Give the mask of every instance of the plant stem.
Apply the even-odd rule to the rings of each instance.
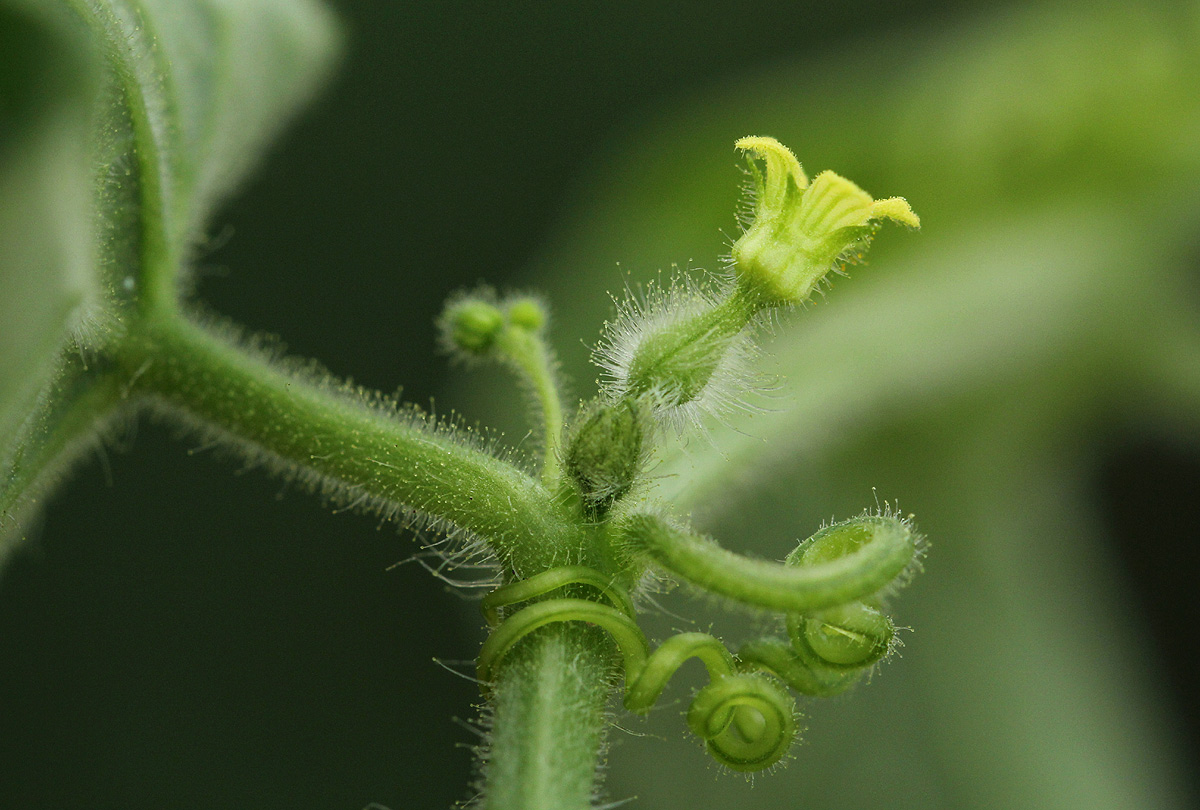
[[[555,375],[552,356],[542,339],[524,329],[509,327],[498,338],[501,350],[520,370],[527,378],[542,412],[543,422],[543,466],[541,476],[544,485],[551,488],[556,484],[560,474],[558,456],[563,426],[562,406]]]
[[[482,809],[493,810],[582,810],[591,807],[598,788],[599,761],[603,751],[606,725],[605,709],[612,677],[613,645],[603,631],[580,622],[549,625],[527,636],[504,658],[494,687],[490,745],[483,755]]]
[[[809,565],[792,565],[748,558],[729,551],[684,527],[673,524],[653,515],[634,515],[626,520],[623,527],[630,547],[642,550],[655,564],[705,590],[755,607],[793,613],[803,613],[837,606],[876,593],[890,584],[910,565],[916,552],[914,539],[903,521],[880,517],[855,519],[831,526],[827,531],[843,531],[859,535],[861,545],[849,553]]]
[[[134,390],[171,404],[255,461],[263,460],[286,471],[296,472],[323,492],[355,505],[372,506],[387,514],[409,510],[486,538],[503,561],[518,573],[543,570],[549,560],[567,556],[580,546],[579,527],[538,482],[513,466],[474,447],[450,430],[440,429],[420,415],[403,416],[349,388],[302,370],[292,371],[223,340],[202,328],[177,317],[144,320],[124,341],[119,355]]]
[[[355,503],[360,500],[385,508],[407,507],[490,540],[514,580],[587,555],[588,537],[577,516],[526,473],[475,448],[447,430],[435,430],[422,417],[402,416],[339,384],[303,371],[294,371],[237,346],[190,322],[170,316],[145,319],[126,335],[117,356],[128,388],[195,420],[253,460],[264,459],[287,470],[299,469],[325,490]],[[494,686],[490,746],[484,754],[484,805],[495,810],[582,810],[590,806],[595,792],[614,663],[614,644],[605,632],[580,621],[545,626],[521,640],[499,665]]]

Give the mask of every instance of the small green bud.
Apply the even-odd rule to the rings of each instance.
[[[546,315],[542,305],[534,298],[519,298],[511,301],[507,309],[508,320],[514,326],[530,332],[539,332],[544,328],[546,321]]]
[[[602,514],[617,500],[629,491],[641,471],[644,461],[643,447],[647,431],[647,417],[644,406],[633,398],[627,397],[616,401],[599,401],[584,411],[567,445],[564,459],[566,470],[579,487],[588,508],[597,514]]]
[[[752,154],[749,161],[756,185],[755,219],[732,248],[732,258],[739,283],[768,306],[803,303],[845,253],[865,245],[874,231],[875,221],[886,218],[916,228],[920,220],[902,197],[876,200],[852,182],[830,171],[820,173],[811,184],[792,152],[772,137],[750,137],[737,140],[736,147]],[[766,163],[765,177],[753,159],[759,157]]]
[[[800,635],[799,643],[805,644],[820,661],[830,665],[850,667],[865,667],[882,658],[889,651],[895,631],[891,620],[879,610],[860,602],[852,602],[814,615],[794,618],[788,624],[793,637]]]
[[[504,316],[498,307],[487,301],[476,298],[465,298],[449,305],[441,320],[441,327],[444,339],[448,346],[471,355],[483,355],[491,349],[498,335],[504,326]]]

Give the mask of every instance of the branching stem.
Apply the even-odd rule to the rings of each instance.
[[[225,438],[252,458],[261,457],[312,472],[331,489],[354,498],[366,496],[386,511],[407,509],[470,532],[486,540],[513,571],[531,573],[549,567],[546,561],[564,558],[580,545],[578,526],[540,484],[515,467],[478,450],[461,440],[380,408],[374,408],[334,386],[293,375],[179,317],[145,321],[125,339],[120,358],[137,392],[168,403]]]
[[[160,401],[228,440],[251,458],[265,457],[308,471],[350,495],[363,494],[383,504],[412,509],[488,540],[515,579],[544,571],[556,561],[579,555],[586,542],[578,515],[522,471],[430,426],[365,403],[337,386],[294,374],[171,313],[162,318],[144,320],[123,339],[118,358],[126,386],[136,395]],[[579,622],[539,628],[521,640],[495,671],[491,741],[485,756],[485,806],[507,810],[579,809],[590,807],[595,793],[614,664],[612,640],[602,631]],[[546,422],[561,424],[558,410]],[[557,407],[557,391],[547,401]]]

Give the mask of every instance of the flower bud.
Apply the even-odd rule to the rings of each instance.
[[[516,298],[509,301],[507,308],[507,314],[509,323],[528,332],[539,332],[544,328],[547,320],[545,311],[541,303],[533,298]]]
[[[462,352],[469,356],[481,356],[490,350],[505,324],[504,315],[496,305],[480,298],[467,297],[450,304],[443,314],[439,322],[444,342],[449,349]]]
[[[773,138],[750,137],[737,140],[736,147],[752,154],[749,161],[757,192],[754,220],[732,248],[732,257],[739,284],[766,306],[803,303],[843,256],[866,245],[874,231],[876,220],[887,218],[912,227],[919,227],[919,219],[902,197],[876,200],[852,182],[830,171],[822,172],[810,183],[792,152]],[[759,157],[766,163],[765,177],[753,159]]]
[[[566,447],[564,463],[567,471],[577,484],[589,509],[598,514],[603,513],[618,499],[629,491],[641,470],[644,460],[643,447],[647,431],[647,418],[643,405],[633,398],[628,397],[615,401],[601,401],[590,406],[581,416]]]

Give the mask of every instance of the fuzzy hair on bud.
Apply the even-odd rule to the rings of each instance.
[[[649,422],[646,405],[633,398],[628,397],[615,401],[600,400],[586,407],[577,422],[565,451],[564,467],[579,488],[585,503],[594,514],[600,515],[632,488],[645,464],[645,451]]]
[[[449,302],[438,322],[442,347],[451,354],[477,358],[484,356],[492,349],[498,336],[505,325],[505,315],[495,301],[494,295],[487,289],[474,294],[457,297]]]
[[[602,370],[602,388],[610,398],[641,397],[652,403],[654,416],[679,431],[700,427],[705,413],[719,417],[739,408],[749,408],[745,393],[764,387],[751,365],[758,351],[752,335],[758,314],[739,296],[733,284],[703,286],[686,277],[673,279],[669,287],[652,286],[639,298],[631,297],[617,305],[616,317],[605,324],[604,335],[593,353],[593,362]]]

